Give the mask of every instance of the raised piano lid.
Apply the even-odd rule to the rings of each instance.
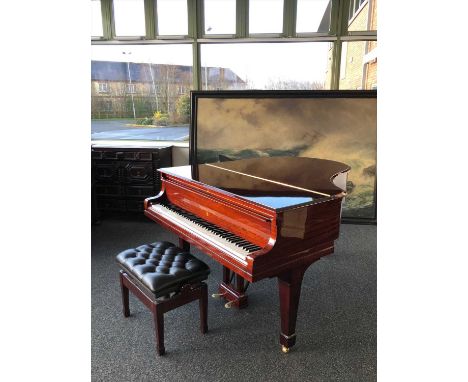
[[[162,172],[191,181],[195,181],[227,192],[274,210],[280,211],[305,205],[319,203],[326,200],[344,196],[345,192],[333,183],[333,177],[351,170],[349,166],[339,162],[315,158],[293,157],[264,157],[238,160],[219,163],[210,163],[193,166],[185,166],[166,168],[161,169]]]

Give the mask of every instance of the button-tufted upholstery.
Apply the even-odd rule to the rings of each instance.
[[[117,255],[117,260],[121,267],[133,277],[137,279],[153,293],[157,297],[179,290],[182,285],[199,281],[205,280],[210,272],[209,268],[206,264],[180,248],[169,242],[162,241],[143,245],[133,249],[128,249],[122,252]]]

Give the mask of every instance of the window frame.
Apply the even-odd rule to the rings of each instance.
[[[106,0],[111,2],[112,24],[112,30],[114,38],[123,41],[129,41],[140,40],[145,39],[147,34],[148,34],[148,30],[147,25],[148,19],[146,16],[147,1],[143,0],[144,4],[143,3],[144,7],[145,17],[144,16],[145,24],[145,35],[117,35],[115,29],[114,5],[114,4],[113,0]],[[102,3],[103,0],[101,0]]]
[[[125,94],[136,94],[136,84],[132,83],[127,83],[125,89]]]
[[[110,88],[108,83],[106,82],[98,82],[98,92],[99,94],[104,93],[108,93],[110,92]]]
[[[328,33],[320,32],[296,33],[297,0],[283,1],[283,28],[282,33],[249,33],[249,0],[236,0],[236,34],[222,35],[204,34],[204,0],[187,0],[188,34],[183,36],[175,35],[158,35],[158,29],[157,0],[144,0],[146,32],[145,36],[115,36],[115,23],[113,15],[113,0],[101,0],[101,11],[103,22],[103,36],[98,38],[91,38],[91,44],[95,45],[134,44],[192,44],[193,72],[193,90],[202,90],[200,50],[201,44],[220,43],[260,43],[279,42],[283,43],[320,41],[332,43],[331,90],[339,88],[341,52],[343,41],[377,41],[377,31],[348,31],[350,2],[362,0],[331,0],[331,14],[330,29]],[[363,0],[359,8],[371,3],[377,0]]]

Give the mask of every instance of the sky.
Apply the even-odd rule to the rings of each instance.
[[[229,68],[245,81],[249,81],[254,87],[262,88],[270,81],[284,80],[324,82],[326,77],[329,43],[325,42],[308,43],[228,44],[202,44],[201,49],[201,66],[224,67]],[[92,45],[91,50],[91,60],[123,61],[165,64],[192,65],[192,44],[154,44],[152,45]],[[249,23],[252,31],[280,32],[282,25],[281,15],[283,0],[253,0],[251,4]],[[206,29],[210,28],[210,33],[232,33],[235,24],[233,0],[206,0]],[[145,32],[141,30],[144,24],[143,11],[143,1],[118,0],[115,10],[116,24],[116,33]],[[165,33],[186,33],[186,17],[180,18],[180,5],[186,4],[186,0],[158,0],[158,12],[162,15],[159,29]],[[300,0],[298,4],[298,28],[304,28],[305,20],[309,18],[312,28],[317,27],[329,0]],[[93,25],[98,27],[92,32],[98,35],[99,27],[99,8],[92,8]],[[182,20],[179,26],[176,22],[170,23],[166,20]],[[118,29],[119,22],[126,30]],[[305,14],[315,15],[305,18]],[[98,1],[92,1],[94,7]],[[269,13],[265,18],[265,11]]]

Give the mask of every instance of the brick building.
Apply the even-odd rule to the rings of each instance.
[[[187,95],[192,87],[192,66],[103,61],[91,61],[91,118],[139,118],[152,116],[154,112],[158,110],[173,116],[177,101],[181,96]],[[208,89],[226,88],[235,89],[245,88],[245,82],[229,69],[216,67],[203,68],[202,82],[208,84]]]
[[[339,89],[345,89],[357,90],[366,89],[377,89],[377,41],[346,41],[342,43],[342,50],[340,70]],[[377,0],[350,0],[350,4],[348,22],[348,32],[359,31],[377,30]],[[329,56],[329,66],[327,72],[327,86],[330,87],[331,81],[331,56],[332,52],[330,47]]]

